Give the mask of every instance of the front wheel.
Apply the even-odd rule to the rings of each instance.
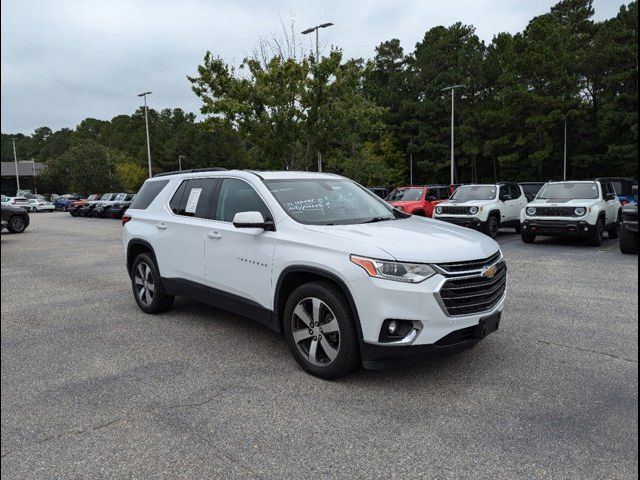
[[[497,237],[499,229],[499,220],[493,215],[488,218],[484,228],[484,233],[494,239]]]
[[[135,258],[132,268],[131,278],[134,297],[140,309],[146,313],[153,314],[165,311],[171,307],[174,301],[174,296],[166,294],[162,288],[160,276],[154,261],[148,254],[140,254]]]
[[[537,236],[529,231],[521,231],[521,238],[524,243],[534,243]]]
[[[8,229],[10,233],[23,233],[26,228],[27,224],[25,220],[22,216],[17,215],[10,218],[8,224]]]
[[[622,227],[620,234],[619,246],[620,250],[623,254],[638,254],[638,234],[634,232],[630,232]]]
[[[604,222],[601,216],[597,221],[590,241],[590,245],[595,246],[601,246],[603,242],[604,228]]]
[[[285,339],[290,350],[299,365],[307,372],[324,379],[336,378],[345,375],[356,368],[360,364],[358,344],[353,315],[349,304],[342,293],[331,284],[323,282],[312,282],[298,287],[289,297],[285,307],[283,323]]]

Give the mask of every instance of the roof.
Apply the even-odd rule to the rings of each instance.
[[[36,176],[41,174],[43,170],[47,168],[46,164],[39,162],[34,163],[30,161],[18,161],[18,175],[27,177],[33,175],[35,167]],[[16,173],[15,162],[1,162],[1,173],[0,171],[2,177],[15,177]]]
[[[247,170],[226,170],[224,169],[204,168],[200,169],[171,172],[156,175],[152,178],[160,180],[169,176],[183,178],[190,178],[194,176],[200,177],[237,176],[247,178],[256,176],[264,180],[278,180],[301,179],[336,179],[345,178],[335,174],[318,172],[286,171],[269,171]]]

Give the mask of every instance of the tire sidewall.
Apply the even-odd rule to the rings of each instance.
[[[358,343],[353,314],[348,302],[342,293],[328,283],[322,282],[312,282],[303,285],[294,290],[288,298],[284,311],[283,324],[284,336],[290,351],[302,369],[316,376],[326,379],[336,378],[345,374],[357,367],[360,363]],[[293,312],[298,303],[302,300],[310,297],[315,297],[327,304],[336,317],[340,328],[340,343],[339,352],[335,360],[327,366],[315,366],[302,356],[293,338],[292,328]]]
[[[499,228],[499,223],[497,218],[493,215],[491,215],[487,220],[487,222],[485,228],[485,233],[489,236],[494,239],[497,237]],[[495,228],[492,227],[495,225]]]
[[[16,216],[10,217],[8,224],[8,230],[12,233],[23,233],[25,230],[27,225],[25,219],[18,215],[14,215]],[[15,228],[14,223],[17,219],[18,220],[22,223],[19,225],[19,228]]]
[[[171,304],[173,300],[173,297],[167,296],[162,287],[160,275],[154,260],[150,255],[144,253],[138,255],[133,262],[131,272],[131,286],[133,295],[136,302],[140,309],[146,313],[157,313],[166,310]],[[152,301],[148,306],[141,302],[138,296],[135,285],[135,273],[138,267],[141,263],[145,263],[150,268],[155,288]]]

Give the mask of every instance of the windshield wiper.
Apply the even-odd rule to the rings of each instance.
[[[385,221],[395,220],[398,218],[396,217],[392,218],[386,217],[372,217],[372,218],[361,223],[365,224],[366,223],[375,223]]]

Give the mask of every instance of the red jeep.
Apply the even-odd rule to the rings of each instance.
[[[398,187],[393,190],[386,199],[391,205],[407,213],[431,218],[436,205],[449,198],[449,186],[443,185],[428,185],[424,186],[408,186]]]

